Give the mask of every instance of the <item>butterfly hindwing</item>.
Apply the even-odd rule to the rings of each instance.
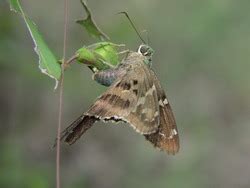
[[[168,101],[165,93],[161,86],[159,81],[153,71],[151,71],[152,73],[152,77],[156,86],[157,90],[158,101],[160,112],[160,122],[158,130],[154,133],[149,135],[145,135],[146,139],[150,141],[154,146],[166,151],[171,154],[176,154],[179,150],[179,139],[178,132],[174,116],[170,105]]]

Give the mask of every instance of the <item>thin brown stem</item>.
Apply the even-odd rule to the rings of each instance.
[[[60,82],[59,88],[60,86],[59,93],[59,105],[58,120],[57,137],[57,141],[56,158],[56,188],[60,188],[60,137],[62,120],[62,116],[63,100],[63,93],[64,75],[64,67],[66,52],[67,31],[68,15],[68,0],[64,0],[64,28],[63,47],[63,61],[61,67],[62,70]]]
[[[64,63],[66,64],[70,64],[74,62],[72,61],[75,61],[78,57],[78,55],[76,54],[74,55],[69,59]]]
[[[78,58],[78,55],[76,54],[74,55],[69,59],[66,61],[65,60],[63,66],[64,68],[65,71],[70,65],[71,64]]]

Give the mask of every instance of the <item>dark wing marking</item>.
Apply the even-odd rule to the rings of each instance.
[[[64,142],[70,145],[76,142],[88,129],[92,127],[95,122],[99,120],[94,117],[86,116],[84,115],[82,115],[79,117],[73,122],[61,133],[60,140],[64,140]],[[56,146],[56,142],[55,141],[54,147]]]

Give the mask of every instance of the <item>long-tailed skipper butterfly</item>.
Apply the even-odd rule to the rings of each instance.
[[[109,86],[106,92],[105,92],[92,104],[88,110],[79,117],[62,132],[61,139],[70,145],[74,143],[97,121],[105,121],[125,122],[132,126],[137,132],[141,134],[156,147],[170,154],[176,154],[179,150],[179,139],[178,132],[174,116],[166,95],[160,84],[160,83],[151,67],[153,51],[150,46],[142,44],[136,52],[129,51],[127,55],[117,67],[113,69],[102,70],[97,72],[93,75],[93,79],[102,85]]]

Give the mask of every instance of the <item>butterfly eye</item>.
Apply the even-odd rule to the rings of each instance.
[[[148,51],[148,47],[144,45],[141,45],[139,49],[139,51],[142,55],[146,55]]]
[[[143,44],[138,48],[138,53],[139,53],[145,57],[146,57],[147,61],[145,61],[147,65],[148,64],[151,66],[153,52],[154,52],[152,48],[147,45]]]
[[[153,52],[152,48],[146,45],[140,45],[139,50],[138,48],[138,53],[142,54],[144,56],[151,57],[153,53]]]

